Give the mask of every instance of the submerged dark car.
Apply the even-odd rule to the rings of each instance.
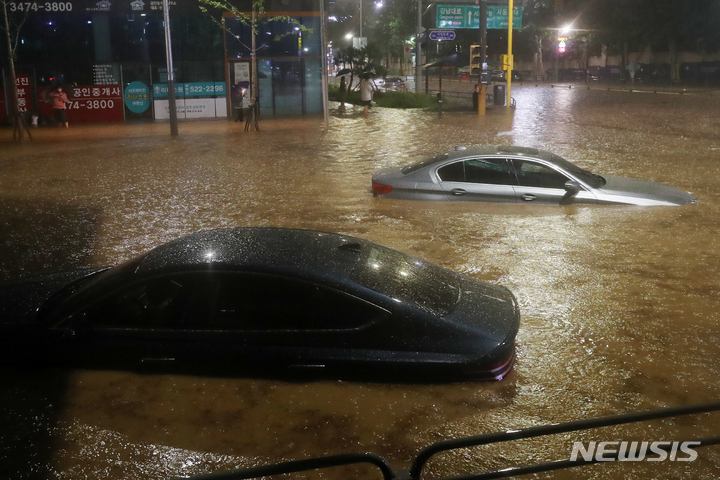
[[[532,148],[513,146],[486,146],[473,148],[457,147],[453,151],[438,155],[412,165],[380,169],[372,177],[372,193],[377,197],[424,200],[497,202],[568,205],[573,204],[619,204],[645,206],[669,206],[698,203],[691,193],[672,187],[649,181],[593,173],[549,152]]]
[[[174,365],[182,368],[203,365],[228,371],[247,372],[249,368],[308,368],[334,372],[339,376],[370,372],[427,380],[434,374],[441,378],[500,379],[510,371],[514,362],[514,342],[520,320],[517,302],[508,289],[469,278],[372,242],[338,234],[279,228],[236,228],[200,232],[175,240],[118,267],[44,275],[0,288],[0,310],[3,319],[2,354],[6,361],[20,362],[41,358],[94,368],[105,366],[128,368],[150,364]]]

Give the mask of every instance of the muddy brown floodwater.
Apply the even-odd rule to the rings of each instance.
[[[405,468],[423,446],[442,439],[627,412],[715,400],[720,396],[720,95],[700,92],[682,96],[526,86],[513,89],[519,107],[512,113],[494,109],[485,116],[448,112],[443,119],[423,111],[374,109],[366,119],[359,109],[339,113],[335,104],[327,131],[316,118],[263,122],[259,133],[242,133],[240,124],[221,121],[180,124],[180,137],[171,139],[167,124],[96,126],[36,130],[34,143],[12,145],[9,130],[0,131],[0,276],[5,279],[76,266],[116,264],[181,235],[215,227],[268,225],[329,230],[373,240],[482,280],[505,285],[517,295],[523,312],[515,371],[503,382],[414,385],[150,375],[108,371],[2,371],[0,477],[11,479],[162,479],[345,452],[372,451],[388,458],[394,468]],[[698,205],[648,208],[416,203],[372,198],[369,175],[381,167],[404,164],[460,144],[516,144],[549,149],[591,170],[663,182],[695,193]],[[425,471],[427,479],[568,457],[573,440],[679,440],[716,434],[720,429],[720,414],[690,417],[457,451],[435,457]],[[694,462],[650,462],[586,467],[534,478],[719,478],[720,448],[707,447]],[[315,478],[380,478],[375,470],[346,468],[320,472]]]

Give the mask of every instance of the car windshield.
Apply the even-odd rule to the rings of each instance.
[[[437,155],[421,161],[417,163],[403,167],[400,171],[405,175],[412,173],[416,171],[432,164],[441,159]]]
[[[599,188],[605,185],[606,181],[602,176],[593,173],[587,170],[583,169],[559,156],[553,154],[550,159],[557,165],[589,185],[593,188]]]
[[[128,282],[129,278],[135,273],[140,264],[147,254],[144,254],[116,267],[111,268],[93,276],[89,279],[82,280],[79,289],[77,283],[69,287],[77,290],[68,296],[66,290],[62,290],[56,294],[56,296],[49,301],[41,315],[42,320],[51,322],[67,313],[86,301],[88,299],[98,296],[103,292],[111,291]]]
[[[356,265],[351,275],[353,281],[402,303],[408,304],[434,315],[441,316],[447,315],[453,310],[459,299],[460,291],[460,279],[456,273],[399,252],[375,244],[363,250],[364,255]]]

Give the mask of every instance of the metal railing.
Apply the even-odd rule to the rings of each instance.
[[[517,430],[511,430],[438,442],[423,449],[416,457],[410,470],[393,471],[386,460],[376,454],[368,453],[353,453],[295,461],[241,470],[190,477],[190,480],[232,480],[247,479],[355,464],[368,463],[377,466],[380,470],[384,480],[419,480],[426,464],[434,455],[451,450],[579,431],[693,414],[707,413],[720,410],[720,401],[710,403],[668,408],[636,413],[632,413],[533,427]],[[441,480],[486,480],[512,477],[534,473],[539,473],[609,461],[617,461],[619,453],[613,456],[611,452],[605,452],[601,459],[593,458],[588,459],[562,460],[520,467],[515,467],[489,472],[449,477]],[[703,447],[720,444],[720,436],[686,440],[696,442],[693,448]],[[670,446],[660,446],[664,450],[669,450]]]

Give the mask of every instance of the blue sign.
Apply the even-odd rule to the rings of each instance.
[[[143,113],[149,108],[150,104],[149,89],[144,83],[137,81],[133,81],[125,88],[124,95],[124,100],[125,104],[129,110],[135,113]]]
[[[430,40],[435,40],[439,41],[448,40],[454,40],[456,36],[454,30],[432,30],[429,36]]]

